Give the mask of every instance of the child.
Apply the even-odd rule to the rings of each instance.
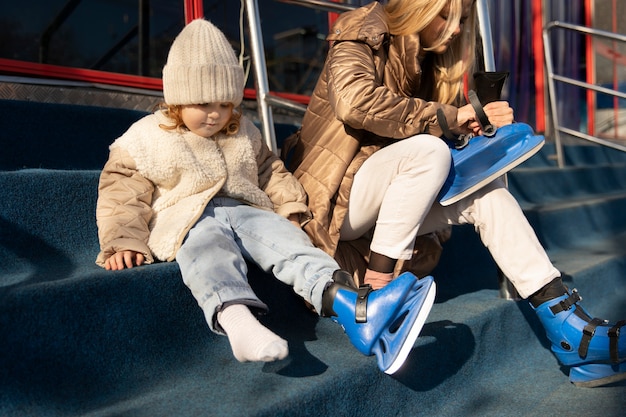
[[[108,270],[119,270],[158,261],[178,261],[183,279],[202,309],[209,327],[215,332],[227,335],[235,358],[241,362],[281,360],[288,355],[287,342],[262,325],[253,314],[268,309],[248,285],[246,261],[252,262],[291,286],[322,315],[340,323],[356,348],[366,355],[376,354],[379,368],[392,374],[404,363],[432,305],[435,289],[431,278],[418,281],[413,275],[406,274],[385,290],[373,292],[353,289],[351,276],[340,269],[334,259],[314,246],[300,227],[300,221],[309,219],[304,190],[278,157],[267,148],[258,129],[237,110],[243,97],[244,80],[243,71],[223,33],[205,19],[198,19],[187,25],[172,44],[163,73],[163,89],[165,101],[163,108],[135,123],[111,145],[109,158],[100,177],[97,216],[101,249],[96,262]]]

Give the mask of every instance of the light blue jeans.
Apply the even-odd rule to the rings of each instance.
[[[238,303],[266,311],[267,306],[256,296],[248,282],[246,260],[258,265],[264,271],[272,274],[281,281],[293,287],[296,293],[315,307],[320,312],[323,292],[327,283],[332,280],[332,275],[339,267],[335,260],[320,249],[313,246],[306,233],[278,214],[252,207],[230,198],[216,197],[207,206],[202,216],[189,232],[176,257],[179,264],[184,282],[191,291],[203,311],[210,328],[215,332],[224,333],[216,321],[216,314],[227,305]]]

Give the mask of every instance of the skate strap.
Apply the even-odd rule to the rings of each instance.
[[[579,355],[582,359],[586,358],[590,342],[594,335],[597,327],[605,323],[605,321],[597,318],[593,318],[583,329],[583,335],[579,347],[578,351]]]
[[[472,134],[467,134],[455,135],[450,129],[447,120],[443,111],[440,107],[437,111],[437,117],[438,123],[442,131],[443,137],[447,140],[451,142],[455,149],[459,150],[465,147],[473,136]]]
[[[477,93],[473,90],[468,90],[468,96],[469,100],[475,112],[482,129],[483,136],[490,137],[495,136],[497,129],[489,120],[478,97]],[[455,135],[450,129],[443,111],[440,107],[437,111],[437,120],[440,127],[445,138],[453,142],[454,147],[458,150],[465,147],[473,136],[472,134],[462,135]]]
[[[569,310],[573,305],[582,300],[578,293],[577,289],[573,289],[569,297],[550,307],[550,309],[554,315],[555,315],[563,311]]]
[[[469,100],[473,107],[483,131],[483,135],[489,137],[494,136],[496,132],[497,128],[493,125],[491,123],[488,118],[478,97],[478,96],[474,90],[468,90],[468,96]]]
[[[437,120],[440,127],[442,131],[444,137],[449,140],[454,140],[456,136],[457,135],[453,134],[448,125],[447,120],[443,111],[440,107],[437,111]]]
[[[363,323],[367,322],[367,300],[369,295],[373,290],[370,285],[365,285],[358,288],[357,293],[357,297],[355,307],[355,323]]]
[[[612,327],[608,330],[608,334],[610,342],[610,354],[612,363],[619,363],[620,359],[619,354],[618,344],[621,326],[622,327],[626,326],[626,320],[620,320]]]

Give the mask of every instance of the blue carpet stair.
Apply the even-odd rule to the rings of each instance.
[[[272,311],[260,320],[290,342],[290,356],[281,362],[241,364],[234,359],[225,337],[212,334],[203,320],[202,313],[182,281],[176,263],[162,263],[119,272],[106,272],[93,264],[98,250],[95,217],[99,163],[69,166],[62,152],[50,163],[52,148],[43,162],[6,160],[0,177],[0,415],[5,416],[427,416],[624,416],[626,409],[626,382],[593,389],[575,388],[552,354],[537,318],[526,302],[499,299],[496,267],[471,227],[456,227],[434,273],[439,289],[435,306],[403,369],[391,377],[378,370],[374,357],[365,357],[354,350],[338,325],[309,312],[289,288],[250,265],[250,283]],[[593,146],[567,146],[565,151],[570,167],[558,170],[551,158],[551,144],[509,175],[509,185],[569,286],[578,288],[590,314],[615,320],[626,317],[626,154]],[[89,156],[95,161],[106,160],[106,142],[115,138],[96,138],[98,154]],[[16,136],[0,132],[0,142],[7,143]],[[0,124],[4,128],[16,120],[3,120],[0,110]]]

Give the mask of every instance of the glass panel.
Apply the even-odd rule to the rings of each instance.
[[[0,20],[0,57],[24,61],[98,70],[127,74],[160,77],[169,46],[184,24],[183,2],[167,0],[36,0],[25,2],[5,2]]]
[[[284,3],[274,0],[258,0],[258,4],[267,65],[270,90],[298,94],[311,95],[326,55],[327,45],[325,39],[328,29],[328,13],[297,5]],[[227,36],[237,53],[241,51],[240,20],[241,1],[205,0],[202,4],[206,19],[218,26]],[[244,54],[249,58],[251,53],[247,27],[247,19],[244,14],[242,21],[245,27]],[[247,87],[253,88],[254,83],[252,70],[250,71]]]
[[[184,25],[184,0],[34,0],[26,2],[14,1],[4,2],[0,22],[0,57],[22,61],[96,70],[116,73],[160,78],[171,42]],[[325,39],[328,29],[328,12],[272,0],[258,0],[271,90],[308,95],[312,92],[328,49]],[[206,18],[218,26],[228,37],[237,53],[241,50],[240,23],[247,25],[247,17],[240,18],[241,2],[233,0],[204,0],[203,7]],[[246,26],[244,38],[245,55],[250,57],[248,31]],[[251,70],[247,87],[253,88],[254,82]]]

